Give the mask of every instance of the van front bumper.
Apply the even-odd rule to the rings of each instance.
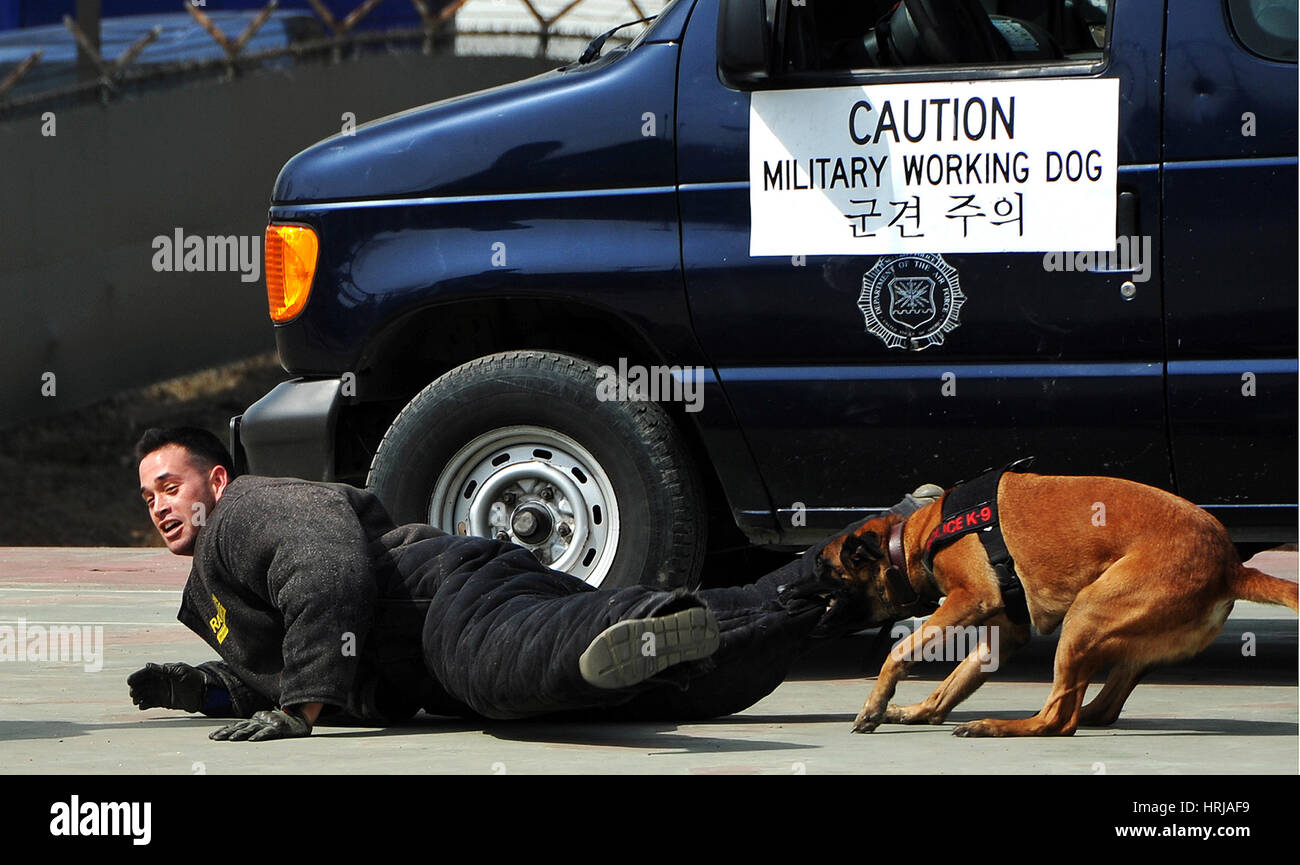
[[[237,471],[256,475],[299,478],[318,481],[335,481],[335,433],[341,398],[341,379],[332,378],[311,380],[297,379],[284,382],[230,421],[230,444]]]

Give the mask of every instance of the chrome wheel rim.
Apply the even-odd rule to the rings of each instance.
[[[612,565],[619,535],[619,515],[613,486],[605,470],[587,449],[566,434],[544,427],[525,425],[500,428],[477,436],[458,451],[439,474],[429,508],[429,522],[455,535],[499,538],[526,547],[546,566],[571,574],[596,587],[603,582]]]

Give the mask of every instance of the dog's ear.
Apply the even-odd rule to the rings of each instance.
[[[883,554],[878,537],[873,532],[868,532],[863,535],[852,533],[846,536],[842,544],[840,553],[841,563],[847,568],[859,570],[869,566],[872,562],[883,558]]]

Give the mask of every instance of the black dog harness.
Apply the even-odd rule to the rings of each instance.
[[[1006,613],[1013,622],[1025,625],[1029,620],[1024,588],[1005,543],[999,522],[997,496],[999,483],[1004,472],[1023,472],[1032,461],[1031,457],[1019,460],[999,469],[992,469],[951,489],[944,498],[941,523],[925,541],[922,560],[926,572],[933,578],[932,562],[936,552],[966,534],[977,533],[984,546],[990,564],[996,572]]]

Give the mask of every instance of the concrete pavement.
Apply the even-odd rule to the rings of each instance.
[[[189,563],[162,550],[10,548],[0,552],[0,773],[72,774],[409,773],[521,774],[550,773],[615,774],[962,774],[1297,774],[1297,618],[1287,609],[1239,602],[1221,637],[1198,658],[1154,673],[1135,690],[1116,726],[1048,740],[966,740],[949,735],[954,724],[980,717],[1019,717],[1036,713],[1049,691],[1054,638],[1038,636],[939,727],[884,726],[871,735],[850,735],[849,728],[882,661],[870,634],[821,645],[778,690],[743,713],[703,723],[564,724],[542,721],[483,724],[427,717],[394,729],[319,726],[309,739],[263,743],[212,742],[206,736],[220,721],[163,710],[138,711],[128,700],[125,677],[148,661],[202,662],[212,656],[204,644],[174,619]],[[899,689],[898,702],[919,701],[952,666],[935,662],[919,664]],[[61,659],[17,657],[18,628],[26,629],[26,649],[63,630]],[[1273,574],[1296,579],[1297,553],[1271,551],[1253,562]],[[70,642],[73,625],[84,640],[78,648]]]

